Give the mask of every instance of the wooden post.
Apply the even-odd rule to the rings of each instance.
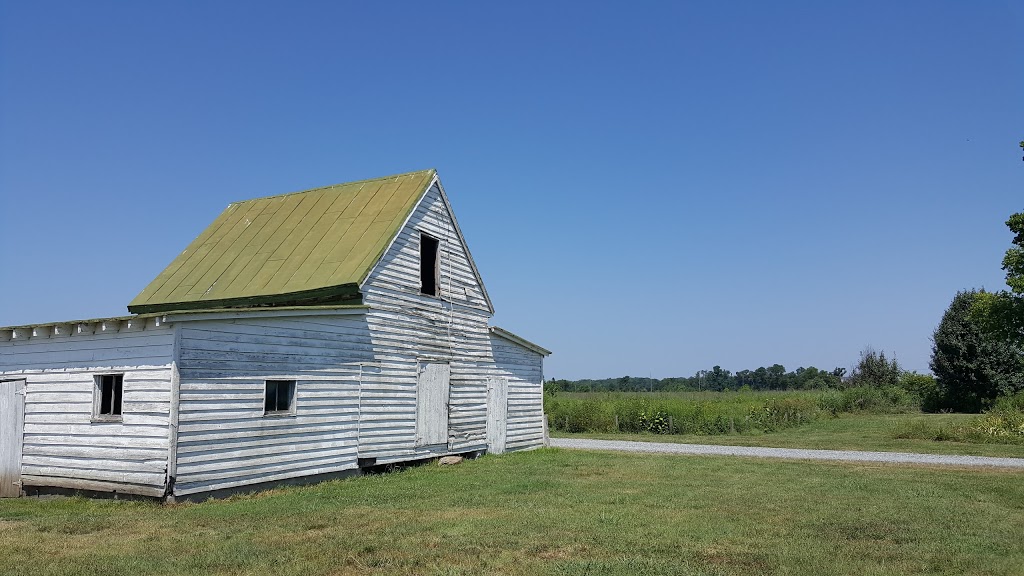
[[[617,433],[619,430],[620,432],[619,420],[618,415],[615,415],[614,417],[615,421],[615,425]]]
[[[731,433],[735,434],[736,432],[735,426],[734,423],[734,417],[730,416],[730,427]]]
[[[673,418],[670,414],[669,419],[669,434],[674,434],[674,425]]]
[[[568,431],[569,427],[569,416],[567,415],[565,419],[565,430]]]

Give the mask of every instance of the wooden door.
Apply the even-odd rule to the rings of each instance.
[[[449,437],[448,431],[449,409],[450,365],[446,363],[420,364],[417,385],[417,446],[447,445]]]
[[[25,381],[21,380],[0,382],[0,497],[19,497],[21,493],[21,473],[24,415]]]
[[[488,381],[487,430],[488,453],[500,454],[505,451],[507,431],[508,396],[508,382],[506,378],[490,377]]]

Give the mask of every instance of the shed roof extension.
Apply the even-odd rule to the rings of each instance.
[[[130,312],[142,313],[246,306],[336,304],[358,302],[360,287],[436,177],[433,169],[233,203],[127,306]]]
[[[519,345],[525,348],[533,351],[543,356],[548,356],[552,354],[552,352],[511,332],[502,328],[495,326],[490,326],[489,331],[494,334]]]

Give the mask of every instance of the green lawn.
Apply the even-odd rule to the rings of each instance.
[[[673,435],[594,433],[571,434],[553,431],[551,436],[702,444],[848,450],[888,451],[942,454],[1024,457],[1024,444],[980,444],[920,439],[894,438],[892,433],[912,423],[924,423],[930,428],[949,428],[965,424],[979,416],[968,414],[918,414],[843,414],[835,418],[826,417],[802,426],[769,433],[714,435]]]
[[[278,574],[310,576],[367,573],[422,574],[813,574],[1020,574],[1024,561],[1024,472],[746,459],[729,457],[660,456],[576,451],[543,450],[481,459],[453,467],[426,466],[391,475],[358,478],[228,500],[175,505],[69,499],[0,501],[0,572],[14,574]]]

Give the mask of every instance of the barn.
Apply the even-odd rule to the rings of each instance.
[[[488,323],[495,311],[436,172],[429,170],[232,203],[128,305],[128,316],[0,328],[0,497],[68,490],[173,499],[201,497],[292,482],[316,481],[372,467],[449,455],[535,448],[545,443],[542,393],[544,348]]]

